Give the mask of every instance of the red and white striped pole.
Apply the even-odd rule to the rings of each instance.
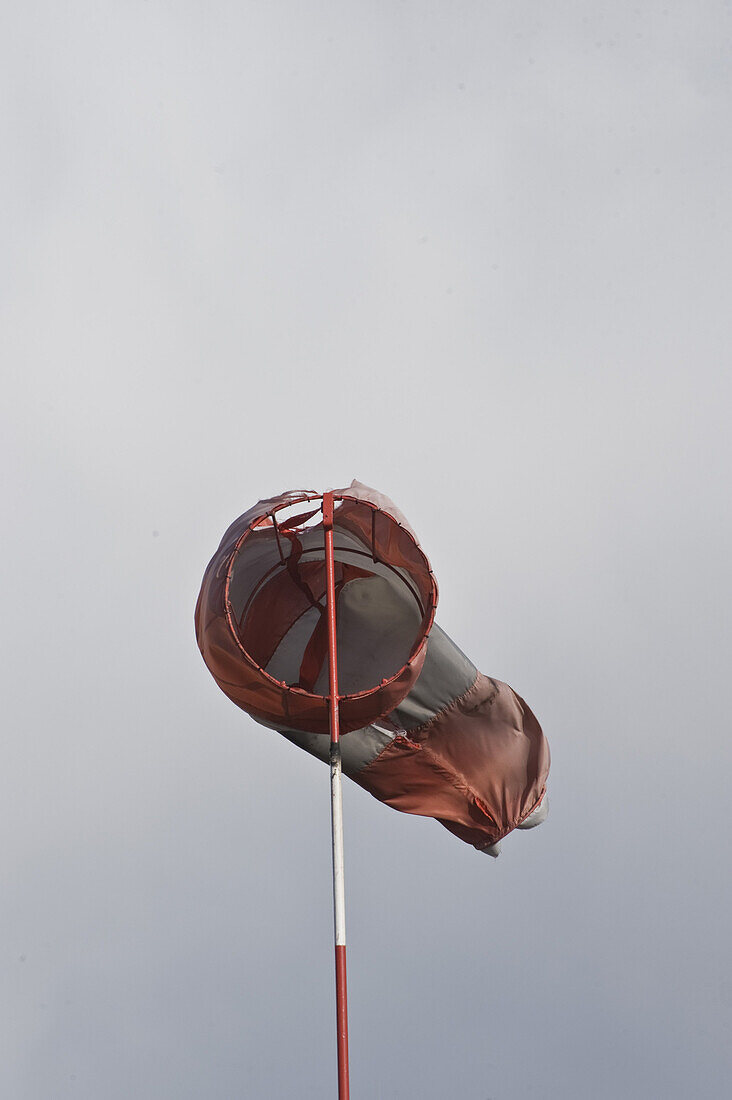
[[[325,534],[326,592],[328,628],[329,677],[330,767],[335,956],[338,1076],[338,1100],[349,1100],[348,1030],[346,960],[344,866],[342,804],[342,772],[339,723],[339,706],[336,639],[336,613],[333,520],[334,505],[332,491],[323,494],[323,521]]]

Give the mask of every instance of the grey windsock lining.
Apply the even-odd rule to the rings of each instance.
[[[446,633],[435,624],[430,634],[424,665],[421,673],[409,694],[389,716],[394,724],[407,731],[427,723],[438,713],[470,689],[478,676],[478,670]]]
[[[367,545],[350,531],[338,530],[336,535],[335,560],[367,571],[373,576],[351,580],[345,585],[338,602],[338,651],[339,689],[342,694],[357,694],[397,675],[410,659],[420,634],[424,611],[417,600],[408,572],[385,564],[363,553]],[[235,621],[239,621],[246,605],[262,576],[273,576],[282,566],[275,539],[245,541],[234,562],[229,592],[229,599]],[[290,685],[298,682],[304,653],[320,617],[318,607],[312,607],[305,611],[291,626],[280,640],[266,667],[268,675]],[[312,528],[297,532],[304,560],[314,560],[307,552],[322,554],[322,529]],[[312,689],[315,694],[325,695],[328,691],[328,671],[325,662]],[[284,533],[279,540],[286,558],[291,550]]]
[[[352,778],[376,758],[393,740],[395,733],[374,725],[344,734],[340,738],[342,766],[344,773]],[[327,736],[286,729],[278,730],[285,738],[324,762],[329,763],[329,740]]]
[[[411,592],[395,577],[375,577],[353,580],[344,586],[338,602],[337,650],[339,687],[340,694],[352,694],[369,689],[397,674],[410,658],[420,627],[421,615]],[[312,607],[296,621],[281,641],[265,670],[275,678],[290,683],[297,682],[303,653],[320,617],[318,610]],[[328,666],[325,660],[313,689],[316,694],[328,694]]]
[[[291,545],[283,533],[278,543],[271,529],[265,537],[249,537],[244,541],[233,562],[229,592],[229,597],[234,615],[238,621],[249,597],[265,575],[270,575],[269,570],[281,565],[280,546],[286,560],[291,552]],[[334,551],[336,561],[346,562],[363,568],[393,582],[409,591],[410,577],[408,571],[373,559],[370,546],[355,534],[340,528],[335,528]],[[316,560],[323,557],[323,530],[316,527],[297,531],[305,561]]]

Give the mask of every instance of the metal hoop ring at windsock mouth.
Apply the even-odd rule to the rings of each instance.
[[[227,696],[263,723],[318,733],[328,734],[328,689],[315,689],[315,676],[280,677],[266,667],[273,654],[262,648],[273,618],[282,613],[275,595],[286,588],[294,607],[288,629],[307,613],[324,621],[325,599],[318,587],[324,560],[322,493],[302,492],[265,501],[259,514],[252,510],[231,526],[209,570],[215,565],[222,584],[220,606],[210,610],[225,619],[227,639],[218,631],[216,648],[206,645],[206,629],[199,629],[199,641],[205,661]],[[366,498],[334,493],[336,552],[342,587],[355,577],[374,577],[400,591],[419,621],[405,661],[378,680],[354,691],[347,688],[339,695],[342,731],[346,733],[383,718],[403,699],[420,674],[436,609],[437,586],[428,561],[414,535],[390,513]],[[317,621],[302,663],[318,670],[317,656],[324,653]],[[237,584],[237,567],[250,556],[247,585]],[[216,603],[214,587],[209,595],[205,577],[200,600]],[[247,633],[246,624],[251,618],[255,626]]]

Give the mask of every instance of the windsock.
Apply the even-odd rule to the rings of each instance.
[[[434,621],[438,591],[429,563],[406,519],[386,496],[355,481],[346,489],[334,491],[334,538],[342,771],[379,800],[400,811],[434,818],[462,840],[491,855],[498,855],[500,840],[514,829],[541,824],[547,813],[546,785],[550,761],[548,743],[531,709],[507,684],[481,673]],[[327,763],[329,758],[327,628],[321,493],[304,490],[262,500],[229,527],[205,573],[195,615],[197,641],[207,667],[224,693],[256,720]]]

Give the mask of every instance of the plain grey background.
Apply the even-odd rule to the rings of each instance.
[[[429,821],[392,812],[349,783],[345,799],[353,1098],[503,1100],[723,1097],[730,1082],[729,680],[730,254],[732,11],[729,2],[405,2],[31,2],[4,6],[2,38],[2,455],[3,483],[2,1009],[0,1091],[9,1100],[219,1100],[333,1096],[335,1087],[327,769],[242,714],[216,689],[194,645],[193,610],[202,573],[226,525],[259,497],[287,488],[341,486],[355,476],[393,496],[421,537],[442,588],[438,620],[483,671],[510,682],[535,709],[552,744],[551,817],[537,832],[511,835],[494,863]]]

